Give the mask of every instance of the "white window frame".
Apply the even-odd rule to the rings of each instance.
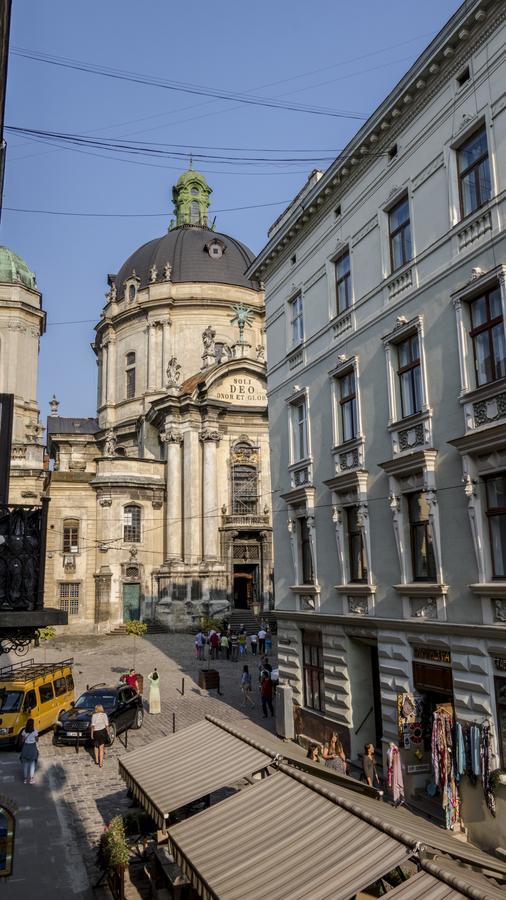
[[[425,349],[423,316],[419,315],[410,320],[403,316],[398,316],[396,325],[393,330],[383,337],[383,341],[386,357],[389,412],[389,427],[414,420],[419,416],[430,415],[431,411],[429,403],[429,397]],[[407,338],[415,334],[418,335],[421,377],[422,399],[421,410],[412,416],[402,419],[402,411],[400,387],[398,373],[398,361],[397,346]]]
[[[416,239],[414,217],[414,203],[411,182],[409,180],[401,186],[394,186],[379,210],[380,234],[381,245],[383,278],[388,280],[395,279],[415,265],[416,255]],[[391,263],[390,236],[390,213],[395,206],[401,202],[405,196],[409,205],[412,251],[411,259],[402,266],[394,270]],[[413,280],[413,286],[416,286],[416,268]]]
[[[289,421],[290,443],[290,465],[295,465],[311,460],[310,430],[309,401],[307,391],[303,391],[289,401]],[[297,415],[299,407],[304,407],[305,411],[305,455],[298,456],[296,452],[297,444],[297,439],[296,435],[299,425]]]
[[[450,227],[454,227],[460,223],[472,221],[473,217],[478,216],[487,208],[487,203],[465,217],[461,214],[458,163],[458,152],[461,147],[472,135],[483,127],[486,131],[490,174],[491,178],[491,196],[488,204],[494,201],[498,191],[498,181],[495,160],[496,159],[494,138],[490,111],[489,106],[472,115],[462,114],[465,126],[445,144],[444,153],[447,165],[449,198],[449,215]]]
[[[459,355],[461,390],[460,394],[461,398],[472,392],[486,392],[492,390],[500,382],[496,381],[477,386],[474,365],[474,354],[470,332],[471,328],[471,322],[469,306],[471,302],[497,285],[500,289],[503,323],[506,338],[506,265],[501,264],[486,273],[475,273],[470,282],[463,288],[452,295],[452,301],[456,315],[457,335]]]
[[[304,297],[302,287],[299,287],[291,296],[288,300],[287,307],[288,343],[288,352],[303,345],[305,339],[304,318]],[[295,304],[300,303],[300,312],[294,317]],[[296,322],[298,323],[295,329]]]
[[[358,356],[355,355],[349,358],[342,358],[338,364],[329,374],[331,381],[332,415],[334,449],[340,448],[344,445],[351,446],[358,442],[362,442],[364,439],[362,424],[362,414],[360,394],[360,382],[359,363]],[[355,381],[355,394],[357,429],[357,433],[355,437],[345,442],[343,432],[341,416],[340,393],[340,380],[349,373],[353,373]]]

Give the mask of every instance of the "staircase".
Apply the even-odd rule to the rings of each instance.
[[[166,634],[170,631],[158,621],[145,621],[147,628],[145,635],[151,635]],[[127,635],[127,628],[126,624],[120,624],[108,633],[110,636]]]
[[[239,631],[242,625],[245,629],[247,634],[249,635],[257,633],[260,626],[259,620],[257,619],[249,609],[233,609],[227,618],[228,622],[234,631]]]

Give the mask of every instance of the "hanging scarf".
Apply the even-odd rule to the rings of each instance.
[[[480,728],[474,724],[470,726],[469,734],[471,765],[471,770],[476,779],[481,775],[480,755]]]
[[[466,756],[463,732],[462,724],[458,721],[455,725],[455,774],[458,783],[466,770]]]
[[[491,786],[491,782],[490,778],[492,769],[492,752],[490,732],[490,727],[488,723],[482,724],[481,735],[481,745],[480,750],[481,759],[482,781],[484,793],[487,806],[494,818],[496,814],[496,807],[495,798]]]
[[[399,750],[397,746],[390,747],[387,755],[388,759],[388,784],[391,789],[394,803],[398,804],[404,800],[404,787],[401,763]]]

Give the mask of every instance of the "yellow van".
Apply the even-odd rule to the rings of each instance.
[[[75,699],[74,683],[72,671],[73,659],[71,658],[55,663],[35,663],[34,658],[0,668],[0,748],[12,745],[21,746],[21,733],[28,719],[33,717],[36,730],[40,732],[53,726],[61,711],[70,709]]]

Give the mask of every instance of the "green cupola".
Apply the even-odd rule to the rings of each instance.
[[[212,191],[203,175],[193,170],[190,162],[190,168],[182,174],[173,188],[172,193],[176,218],[176,226],[190,225],[204,227],[208,227],[208,210],[210,203],[209,198]]]
[[[0,284],[10,284],[20,283],[30,289],[36,289],[36,279],[35,275],[29,268],[26,262],[19,256],[5,246],[0,246]]]

